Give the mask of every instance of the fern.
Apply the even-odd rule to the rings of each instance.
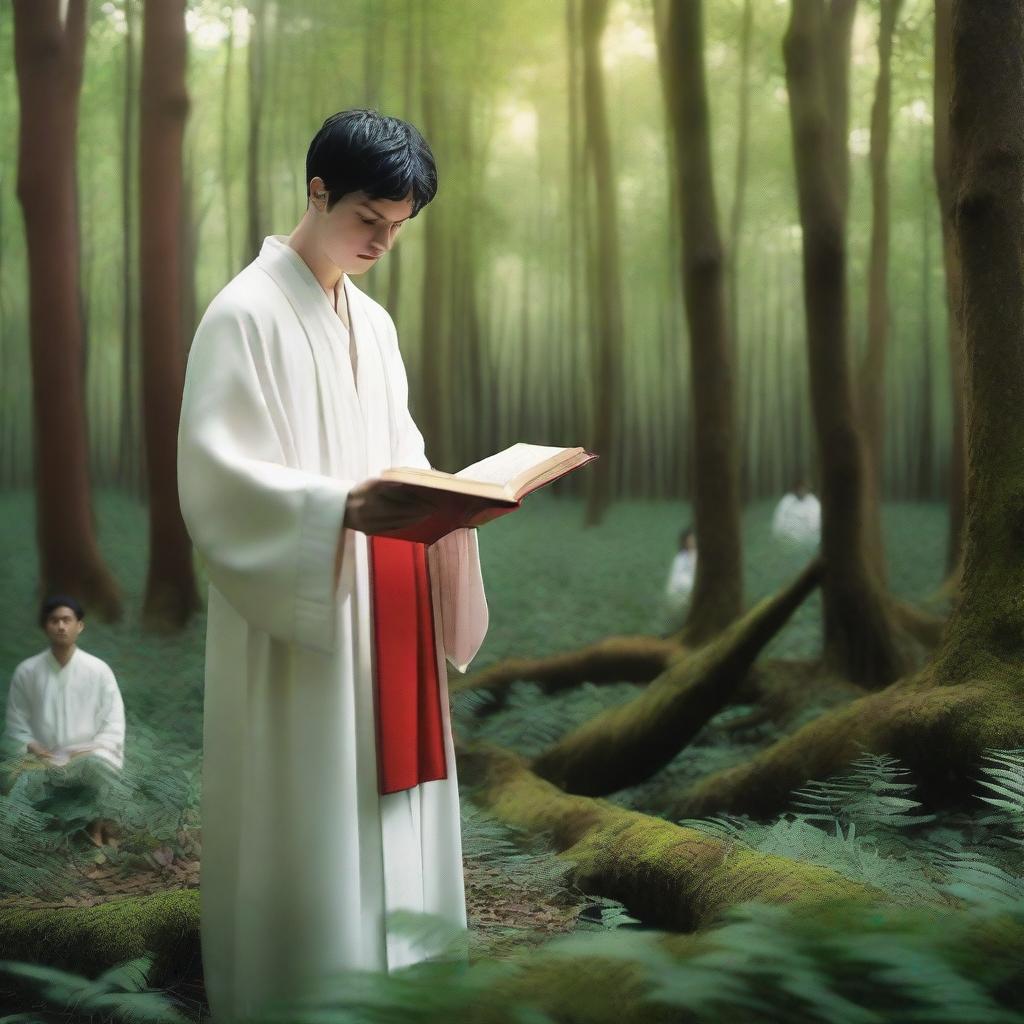
[[[917,826],[935,820],[935,815],[911,813],[921,803],[900,795],[914,789],[914,783],[896,781],[910,773],[908,769],[899,767],[897,759],[888,755],[866,752],[852,763],[850,770],[823,781],[814,781],[795,791],[794,805],[805,820],[832,823],[839,820],[844,826],[854,823],[864,832],[880,830],[893,831],[910,826]]]
[[[1010,750],[991,750],[984,753],[981,758],[1003,767],[982,767],[982,771],[990,778],[977,780],[983,786],[1000,794],[999,798],[988,797],[983,795],[979,798],[1005,812],[1005,818],[1019,831],[1024,832],[1024,747]]]
[[[163,993],[145,988],[153,960],[152,955],[148,954],[110,969],[94,980],[53,967],[6,960],[0,961],[0,974],[14,980],[30,991],[49,1008],[81,1015],[103,1014],[104,1018],[131,1024],[189,1024],[188,1020],[178,1012]]]

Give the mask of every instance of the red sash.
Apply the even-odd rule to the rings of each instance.
[[[376,659],[375,702],[379,790],[382,795],[410,788],[422,782],[447,778],[433,609],[425,544],[369,534],[374,641]]]

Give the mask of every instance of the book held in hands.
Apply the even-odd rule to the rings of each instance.
[[[454,474],[432,469],[399,466],[379,473],[380,479],[432,492],[437,501],[436,511],[411,525],[379,535],[431,544],[455,529],[463,527],[476,527],[515,510],[527,494],[566,475],[599,457],[581,447],[552,447],[519,442],[504,450],[468,466]]]

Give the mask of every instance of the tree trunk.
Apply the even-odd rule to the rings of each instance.
[[[728,625],[743,610],[742,541],[729,323],[726,316],[724,260],[718,227],[711,157],[709,114],[704,73],[702,4],[694,1],[670,4],[666,27],[670,89],[669,108],[677,157],[682,239],[683,286],[689,329],[691,365],[691,403],[694,415],[695,474],[694,515],[699,554],[694,592],[681,636],[686,643],[700,644]]]
[[[738,274],[739,252],[748,167],[749,135],[750,65],[750,49],[753,14],[753,0],[744,0],[740,36],[740,77],[738,115],[738,134],[734,182],[734,192],[729,221],[729,230],[727,256],[728,276],[729,324],[731,348],[731,363],[739,371],[738,350]]]
[[[419,419],[432,465],[452,470],[451,420],[443,397],[449,393],[450,369],[450,350],[445,337],[445,303],[442,297],[448,234],[444,208],[435,206],[425,212],[422,288],[421,292],[422,312],[421,352],[426,354],[422,361]],[[436,40],[431,39],[430,11],[421,3],[420,10],[421,101],[424,132],[441,163],[447,138],[442,138],[441,112],[444,108],[443,79],[437,68]]]
[[[884,684],[898,677],[904,666],[879,583],[870,568],[864,528],[864,452],[856,425],[848,359],[845,272],[845,222],[842,198],[829,165],[834,163],[835,146],[826,114],[823,57],[817,42],[822,38],[821,7],[812,0],[793,0],[791,20],[783,43],[803,240],[803,274],[812,406],[816,428],[823,514],[822,547],[826,565],[824,588],[824,646],[826,661],[854,681]]]
[[[250,38],[248,46],[248,130],[246,172],[247,188],[247,237],[248,259],[254,259],[260,251],[264,236],[264,224],[261,200],[260,174],[261,166],[260,142],[263,125],[263,113],[265,82],[265,21],[267,14],[268,0],[252,0],[250,6],[251,20]]]
[[[882,0],[878,42],[879,68],[871,117],[870,152],[872,219],[868,272],[867,343],[861,370],[860,407],[867,459],[866,471],[877,494],[881,494],[885,429],[885,367],[888,344],[890,311],[888,285],[890,221],[888,167],[890,138],[891,72],[892,43],[901,0]]]
[[[593,378],[594,405],[590,448],[601,456],[589,475],[586,511],[586,526],[600,524],[611,499],[613,470],[616,463],[614,448],[620,441],[612,433],[619,414],[621,398],[619,384],[624,329],[617,199],[613,168],[601,59],[601,41],[607,18],[608,0],[588,0],[579,8],[583,64],[583,101],[589,162],[595,188],[593,209],[596,219],[595,268],[590,299],[592,334],[596,347],[596,371]]]
[[[192,548],[177,501],[176,442],[184,377],[181,295],[182,143],[189,102],[185,82],[186,57],[185,0],[163,0],[145,6],[140,107],[140,208],[147,212],[140,225],[140,282],[143,412],[149,485],[149,560],[142,620],[149,629],[168,630],[181,628],[200,605],[192,568]]]
[[[138,384],[135,366],[135,312],[133,280],[133,181],[132,153],[134,146],[136,78],[136,17],[134,0],[127,0],[125,7],[124,61],[121,151],[122,278],[121,285],[121,324],[122,340],[119,449],[119,483],[135,495],[141,496],[141,449],[138,424]]]
[[[231,98],[232,72],[235,52],[234,7],[230,4],[225,8],[228,27],[225,48],[225,62],[222,92],[220,99],[220,128],[219,151],[225,244],[225,281],[236,274],[236,250],[234,238],[234,218],[232,214],[232,184],[236,176],[235,169],[232,163]]]
[[[1024,8],[1009,2],[978,6],[954,2],[953,45],[953,90],[950,110],[956,241],[961,260],[962,283],[957,312],[967,364],[967,511],[961,603],[949,632],[947,651],[963,650],[959,666],[951,656],[942,665],[949,678],[983,667],[994,654],[1000,660],[991,668],[1008,667],[1011,657],[1018,666],[1024,653],[1024,620],[1020,600],[1020,581],[1024,563],[1024,477],[1019,456],[1024,449],[1024,423],[1020,415],[1020,396],[1024,386],[1024,124],[1019,115],[1024,106]],[[1019,672],[1015,676],[1018,695],[1022,692]]]
[[[933,162],[942,231],[946,288],[952,419],[949,482],[949,506],[950,514],[946,566],[948,572],[955,573],[962,557],[963,532],[965,520],[966,464],[964,394],[966,388],[963,343],[957,309],[961,288],[960,255],[957,251],[953,223],[954,185],[952,174],[949,133],[949,116],[952,88],[952,0],[936,0],[934,13],[935,37]]]
[[[920,334],[922,367],[920,385],[920,405],[917,455],[915,460],[916,478],[916,499],[922,501],[935,501],[934,476],[934,451],[932,365],[931,292],[930,286],[932,261],[930,222],[930,204],[922,201],[921,262],[921,321]],[[928,190],[924,140],[925,134],[921,129],[920,140],[920,185],[922,197],[927,196]]]
[[[61,22],[59,0],[17,0],[14,5],[14,49],[20,108],[17,193],[25,221],[29,291],[29,318],[35,431],[37,528],[41,589],[71,592],[107,620],[117,620],[121,613],[120,590],[98,551],[92,524],[82,360],[83,337],[79,297],[78,234],[75,180],[77,124],[86,35],[85,0],[68,0],[65,22]]]

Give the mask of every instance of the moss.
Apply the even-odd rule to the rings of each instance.
[[[150,951],[155,955],[149,984],[160,986],[186,969],[199,949],[199,891],[195,889],[176,889],[141,897],[127,897],[92,906],[54,909],[0,908],[0,957],[55,966],[93,977],[110,967]]]
[[[606,800],[569,795],[532,773],[519,756],[491,745],[476,744],[466,752],[474,773],[485,782],[474,798],[508,824],[548,835],[562,856],[575,864],[575,881],[585,890],[617,899],[645,922],[678,930],[694,930],[714,920],[728,907],[752,898],[774,903],[830,901],[841,897],[870,902],[883,895],[825,868],[750,850],[730,842],[613,804]]]
[[[942,659],[916,674],[824,714],[764,750],[744,764],[711,775],[691,787],[668,812],[671,818],[693,817],[726,811],[766,818],[785,809],[792,791],[808,781],[843,771],[860,752],[887,753],[900,759],[914,774],[928,805],[933,808],[960,803],[970,785],[976,764],[985,749],[1024,746],[1024,719],[1021,715],[1021,685],[1015,666],[988,656],[983,673],[961,682],[959,670],[951,674],[949,661]]]

